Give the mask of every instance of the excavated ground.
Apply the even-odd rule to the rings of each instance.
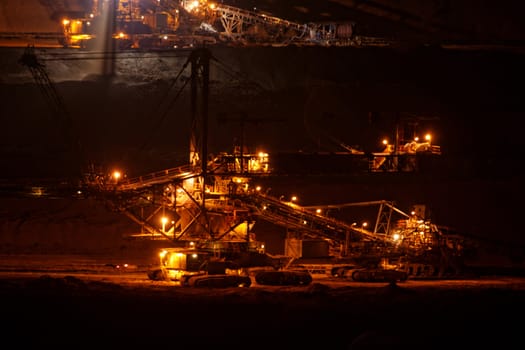
[[[82,340],[84,346],[158,346],[175,341],[180,346],[211,346],[229,349],[287,347],[349,349],[376,348],[380,346],[441,348],[450,344],[463,348],[482,346],[511,347],[520,341],[519,323],[514,321],[523,311],[524,278],[511,277],[491,277],[480,279],[442,281],[408,281],[395,284],[346,282],[317,277],[308,286],[262,286],[255,283],[247,288],[195,288],[178,286],[173,282],[159,282],[146,280],[144,266],[130,265],[120,269],[102,262],[118,262],[114,257],[92,257],[76,255],[3,255],[0,267],[0,305],[6,318],[4,340],[15,341],[23,334],[24,344],[31,346],[69,347],[72,341]]]

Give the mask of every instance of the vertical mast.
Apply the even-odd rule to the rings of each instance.
[[[209,67],[210,53],[208,49],[201,48],[193,51],[190,56],[191,66],[191,125],[190,148],[190,164],[194,171],[200,170],[200,189],[195,189],[201,193],[202,206],[204,207],[205,193],[205,184],[207,172],[207,161],[208,151],[207,147],[208,121],[209,74]]]

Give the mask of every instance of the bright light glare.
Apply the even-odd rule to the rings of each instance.
[[[118,171],[114,171],[112,175],[114,179],[118,181],[120,179],[121,175],[122,174]]]

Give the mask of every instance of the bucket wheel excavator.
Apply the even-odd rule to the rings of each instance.
[[[221,153],[211,158],[207,150],[208,114],[209,62],[214,58],[207,49],[202,48],[191,51],[183,70],[191,64],[191,130],[189,160],[187,164],[132,178],[125,177],[119,172],[83,172],[82,191],[85,195],[101,199],[113,210],[122,213],[141,227],[141,233],[136,236],[146,239],[165,240],[168,247],[159,253],[159,267],[148,275],[153,279],[177,280],[186,285],[216,285],[221,284],[247,286],[249,280],[240,277],[254,276],[259,284],[309,284],[313,273],[320,273],[362,281],[401,280],[408,278],[435,278],[455,276],[465,271],[465,258],[473,254],[479,246],[478,240],[444,230],[429,221],[422,210],[407,214],[395,207],[394,203],[386,200],[305,207],[271,196],[252,184],[253,179],[272,176],[270,157],[267,153],[249,153],[238,147],[231,153]],[[44,66],[38,60],[29,46],[21,60],[29,69],[67,131],[71,149],[81,151],[80,144],[74,137],[73,125],[64,104],[47,74]],[[259,219],[286,228],[285,256],[273,256],[265,252],[264,242],[258,241],[252,229]],[[347,223],[360,220],[341,220],[329,215],[331,209],[340,209],[357,206],[377,206],[377,220],[371,229]],[[306,245],[309,241],[322,247],[321,259],[305,260]],[[518,257],[523,257],[525,252],[516,252],[515,246],[512,252]]]
[[[352,279],[364,281],[391,280],[404,280],[411,275],[422,274],[444,276],[462,253],[460,241],[442,235],[436,226],[416,215],[409,215],[395,207],[393,202],[384,200],[360,203],[303,207],[269,195],[252,184],[252,179],[272,175],[268,153],[222,153],[210,159],[207,148],[209,67],[212,56],[206,48],[192,50],[187,62],[191,67],[191,122],[190,152],[188,164],[133,178],[124,178],[118,172],[107,176],[92,174],[85,179],[85,191],[94,196],[107,202],[113,210],[122,213],[142,227],[141,238],[165,240],[169,246],[159,253],[159,266],[147,275],[153,280],[178,280],[183,285],[200,286],[224,284],[228,285],[249,286],[248,279],[234,276],[254,277],[259,284],[290,285],[302,285],[311,283],[314,270],[321,268],[335,276],[347,275],[352,269]],[[285,256],[273,256],[266,253],[264,243],[257,240],[252,229],[257,220],[265,220],[286,228],[288,233]],[[333,208],[373,205],[379,206],[376,223],[372,230],[325,215]],[[327,245],[327,256],[336,257],[322,263],[305,262],[297,252],[303,242],[310,240],[322,242]],[[394,223],[394,215],[401,215],[402,219]]]

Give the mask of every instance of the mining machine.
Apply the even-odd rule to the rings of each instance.
[[[208,162],[207,182],[201,180],[202,173],[187,165],[134,178],[101,183],[97,194],[102,195],[114,208],[139,224],[145,232],[134,237],[167,240],[174,250],[163,250],[162,256],[168,252],[184,257],[203,254],[216,264],[222,261],[225,275],[228,268],[236,274],[249,275],[255,271],[295,271],[300,275],[306,272],[343,277],[352,266],[352,280],[376,280],[386,273],[398,272],[397,279],[404,280],[410,277],[444,278],[461,273],[464,238],[444,235],[433,223],[415,214],[406,214],[388,200],[302,207],[291,201],[286,201],[268,194],[252,184],[254,177],[269,176],[268,155],[244,154],[246,167],[241,175],[239,155],[225,155]],[[258,241],[253,231],[254,224],[261,219],[286,228],[285,255],[278,257],[267,254],[263,242]],[[370,230],[329,215],[330,210],[356,206],[378,206],[377,221]],[[174,279],[179,281],[181,270],[168,265],[156,270],[150,277],[161,278],[174,274]],[[305,256],[307,243],[318,245],[317,256]],[[402,219],[394,220],[395,215],[399,215]]]
[[[201,19],[201,30],[216,34],[223,40],[244,45],[264,45],[283,46],[292,44],[305,45],[331,45],[344,46],[357,45],[353,34],[354,22],[312,23],[299,23],[279,18],[266,13],[238,8],[220,3],[209,2],[205,0],[197,1],[185,1],[181,2],[185,11]]]
[[[112,40],[118,49],[169,49],[219,44],[237,46],[285,46],[290,45],[313,46],[354,46],[358,47],[383,46],[392,46],[395,42],[382,38],[355,35],[355,22],[351,21],[300,23],[280,18],[270,14],[205,0],[184,0],[180,1],[170,0],[155,1],[133,0],[117,0],[107,1],[95,0],[85,13],[61,17],[59,23],[62,29],[61,44],[66,47],[95,49],[98,42]]]
[[[253,180],[272,175],[270,155],[264,152],[242,152],[238,149],[231,153],[224,152],[211,157],[207,150],[208,116],[209,63],[213,58],[207,48],[192,50],[187,63],[191,65],[192,115],[189,160],[187,164],[136,177],[123,177],[121,173],[92,174],[85,178],[84,192],[106,202],[110,208],[127,216],[141,227],[141,233],[134,238],[165,240],[167,247],[160,254],[159,267],[149,273],[149,278],[176,280],[185,285],[205,285],[219,281],[247,286],[247,279],[231,279],[230,275],[255,277],[260,284],[307,284],[311,282],[311,274],[320,272],[333,276],[348,276],[349,270],[353,280],[372,281],[389,279],[404,280],[412,276],[443,277],[460,272],[464,238],[444,234],[421,213],[407,214],[387,200],[306,207],[273,196],[254,184]],[[264,242],[258,241],[253,229],[256,221],[265,220],[287,229],[285,256],[272,256],[266,252]],[[354,216],[350,222],[329,215],[331,209],[351,208],[358,206],[378,206],[377,219],[371,230],[353,223],[358,221]],[[306,244],[315,244],[321,248],[313,260],[306,259]],[[394,215],[401,215],[401,219],[394,221]]]
[[[271,156],[265,152],[250,152],[235,148],[232,153],[222,152],[211,157],[207,148],[208,121],[209,65],[213,58],[208,48],[192,50],[183,69],[191,65],[191,131],[188,163],[137,177],[128,177],[119,172],[100,171],[93,169],[83,174],[81,193],[102,200],[113,210],[123,214],[139,225],[142,231],[133,238],[165,240],[167,248],[161,252],[158,268],[149,275],[152,279],[163,278],[176,279],[187,285],[203,285],[221,282],[246,286],[248,280],[229,276],[254,276],[262,284],[308,284],[312,280],[308,277],[314,273],[366,281],[414,278],[440,278],[457,276],[469,270],[468,259],[476,254],[480,246],[478,240],[443,229],[432,223],[422,209],[408,215],[389,200],[310,206],[300,206],[294,202],[275,197],[254,184],[254,180],[273,175]],[[31,70],[39,86],[66,126],[71,122],[62,102],[44,68],[30,46],[20,60]],[[259,221],[268,221],[285,228],[287,233],[284,256],[273,256],[267,253],[264,242],[257,240],[253,226]],[[335,209],[377,206],[377,220],[371,229],[355,224],[360,220],[353,214],[343,220],[329,214]],[[167,258],[165,250],[174,256],[190,258],[202,256],[201,264],[187,272],[188,260]],[[514,247],[512,253],[516,260],[523,259],[524,252]],[[431,143],[422,142],[422,147],[432,147]]]

